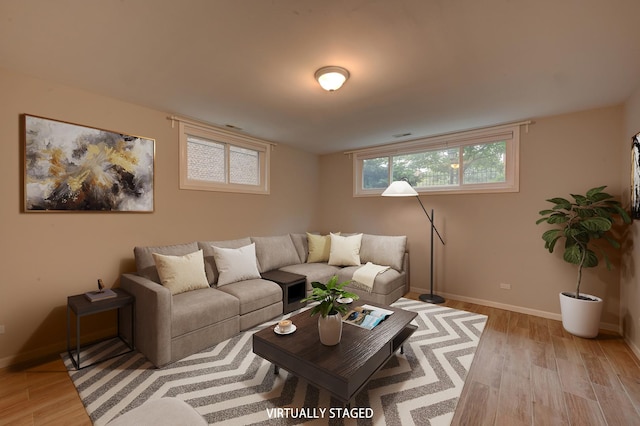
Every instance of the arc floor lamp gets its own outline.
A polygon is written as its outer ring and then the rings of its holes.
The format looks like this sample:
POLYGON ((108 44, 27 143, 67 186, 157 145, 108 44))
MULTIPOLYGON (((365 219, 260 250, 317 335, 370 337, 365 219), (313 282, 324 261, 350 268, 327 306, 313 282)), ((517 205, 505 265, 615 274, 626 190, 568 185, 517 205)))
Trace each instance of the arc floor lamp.
POLYGON ((434 294, 433 288, 434 280, 434 231, 444 246, 446 244, 434 224, 434 211, 432 208, 430 216, 420 199, 418 194, 406 180, 392 182, 391 185, 380 195, 390 197, 416 197, 419 203, 427 217, 430 223, 430 247, 430 294, 420 294, 419 299, 425 302, 439 304, 445 301, 443 297, 434 294))

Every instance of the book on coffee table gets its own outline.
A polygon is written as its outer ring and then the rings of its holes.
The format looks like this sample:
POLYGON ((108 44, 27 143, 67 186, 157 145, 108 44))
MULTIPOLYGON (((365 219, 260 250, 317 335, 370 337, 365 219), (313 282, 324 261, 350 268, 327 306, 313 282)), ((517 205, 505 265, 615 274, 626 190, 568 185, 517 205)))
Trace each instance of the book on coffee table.
POLYGON ((343 321, 350 324, 370 330, 374 328, 390 315, 394 313, 392 311, 369 305, 363 305, 354 308, 347 312, 343 317, 343 321))

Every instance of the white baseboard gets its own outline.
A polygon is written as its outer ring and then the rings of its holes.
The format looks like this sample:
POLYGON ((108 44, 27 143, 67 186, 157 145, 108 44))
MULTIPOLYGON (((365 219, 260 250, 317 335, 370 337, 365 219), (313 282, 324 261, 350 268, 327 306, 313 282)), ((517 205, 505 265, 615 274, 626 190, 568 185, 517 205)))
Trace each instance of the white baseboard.
MULTIPOLYGON (((50 359, 66 351, 66 340, 45 346, 29 351, 19 353, 8 357, 0 358, 0 368, 4 368, 16 365, 42 362, 44 360, 50 359)), ((83 347, 91 342, 97 341, 113 335, 114 331, 103 330, 99 332, 90 333, 82 336, 82 343, 83 347)))
MULTIPOLYGON (((437 294, 445 298, 496 308, 545 318, 554 320, 561 321, 561 314, 533 309, 528 308, 515 305, 511 305, 482 299, 472 298, 455 294, 438 292, 437 294)), ((622 331, 619 324, 601 323, 600 328, 604 330, 615 332, 622 335, 622 331)), ((421 293, 419 294, 429 293, 429 289, 418 288, 416 287, 411 289, 412 292, 421 293)))
POLYGON ((640 358, 640 348, 637 347, 632 341, 627 338, 624 339, 624 340, 639 360, 640 358))
POLYGON ((0 359, 0 368, 10 367, 9 366, 35 362, 50 358, 57 353, 59 354, 66 351, 66 342, 58 342, 60 343, 53 344, 35 349, 30 351, 20 353, 12 356, 6 357, 0 359))

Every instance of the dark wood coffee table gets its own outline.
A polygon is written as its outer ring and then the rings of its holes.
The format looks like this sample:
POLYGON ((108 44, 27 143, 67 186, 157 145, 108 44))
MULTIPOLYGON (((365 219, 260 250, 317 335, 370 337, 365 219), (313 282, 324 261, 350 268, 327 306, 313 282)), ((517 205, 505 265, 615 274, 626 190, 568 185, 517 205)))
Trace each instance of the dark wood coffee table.
POLYGON ((253 352, 272 363, 277 374, 279 367, 286 370, 318 388, 326 390, 333 396, 344 404, 349 404, 356 394, 361 391, 370 379, 393 355, 411 335, 417 327, 409 323, 418 315, 416 313, 378 304, 370 304, 395 312, 372 330, 368 330, 344 322, 341 342, 335 346, 325 346, 320 343, 317 324, 318 316, 311 317, 309 310, 290 317, 297 328, 294 333, 287 335, 278 335, 273 330, 273 325, 253 334, 253 352))

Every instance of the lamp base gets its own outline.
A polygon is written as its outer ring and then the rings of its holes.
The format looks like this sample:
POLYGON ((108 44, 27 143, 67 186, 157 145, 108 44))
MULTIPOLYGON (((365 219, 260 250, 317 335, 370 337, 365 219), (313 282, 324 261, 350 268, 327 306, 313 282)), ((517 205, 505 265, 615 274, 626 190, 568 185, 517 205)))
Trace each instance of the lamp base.
POLYGON ((421 294, 419 297, 420 300, 424 302, 436 304, 440 304, 445 302, 445 300, 443 297, 433 294, 421 294))

